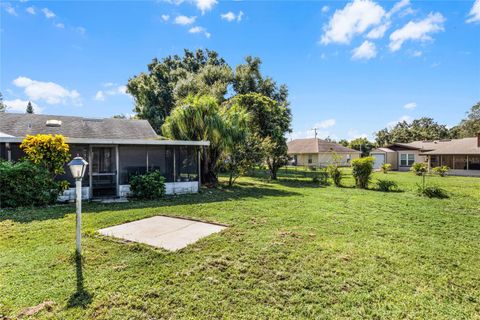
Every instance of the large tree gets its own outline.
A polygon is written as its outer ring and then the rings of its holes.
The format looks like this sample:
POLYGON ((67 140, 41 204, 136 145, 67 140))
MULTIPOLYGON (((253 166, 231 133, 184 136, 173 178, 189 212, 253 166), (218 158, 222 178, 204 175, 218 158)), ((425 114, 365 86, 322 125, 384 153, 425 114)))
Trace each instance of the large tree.
POLYGON ((210 141, 210 146, 202 150, 201 158, 202 172, 202 182, 215 185, 218 181, 217 174, 217 169, 219 160, 225 150, 231 148, 236 144, 242 142, 247 126, 247 113, 237 109, 230 110, 224 106, 219 105, 215 97, 209 96, 189 96, 182 102, 181 106, 174 108, 171 114, 166 120, 162 128, 162 132, 164 136, 172 139, 197 141, 200 140, 206 140, 210 141))
POLYGON ((0 93, 0 112, 4 112, 6 111, 6 107, 7 107, 4 102, 3 100, 3 96, 1 92, 0 93))
POLYGON ((29 101, 27 105, 26 112, 26 113, 33 114, 34 112, 33 106, 30 101, 29 101))
POLYGON ((362 152, 362 156, 368 156, 373 148, 375 146, 366 138, 362 137, 351 140, 348 144, 348 147, 352 149, 357 150, 362 152))
POLYGON ((189 94, 212 94, 220 99, 226 92, 226 88, 230 80, 231 70, 224 60, 214 51, 200 49, 194 52, 185 49, 183 56, 168 56, 160 61, 155 58, 148 66, 148 72, 143 72, 129 80, 127 86, 127 92, 133 96, 135 102, 134 111, 139 118, 148 120, 154 129, 159 133, 162 125, 175 106, 189 94))
POLYGON ((259 93, 248 93, 246 94, 240 94, 232 98, 228 103, 233 106, 239 106, 244 109, 249 113, 249 125, 250 131, 258 136, 261 140, 264 147, 265 155, 264 160, 269 168, 272 179, 276 179, 278 169, 287 163, 288 158, 287 153, 286 133, 290 132, 291 116, 290 110, 285 104, 272 99, 259 93))
POLYGON ((433 140, 446 139, 451 137, 451 134, 446 125, 439 124, 431 118, 423 117, 422 118, 414 120, 410 123, 406 121, 399 122, 393 128, 384 128, 376 133, 376 143, 378 146, 382 146, 394 143, 407 143, 420 140, 433 140))
POLYGON ((452 135, 458 138, 473 137, 480 133, 480 102, 477 102, 474 106, 473 105, 468 113, 467 111, 467 117, 461 121, 459 125, 452 128, 451 131, 452 135))

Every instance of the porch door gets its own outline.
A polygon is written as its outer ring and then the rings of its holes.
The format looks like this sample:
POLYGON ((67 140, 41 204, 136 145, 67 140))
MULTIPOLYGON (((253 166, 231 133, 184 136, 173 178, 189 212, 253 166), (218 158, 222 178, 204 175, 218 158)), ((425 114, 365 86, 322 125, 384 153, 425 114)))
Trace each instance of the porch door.
POLYGON ((117 179, 116 156, 115 152, 116 148, 112 146, 106 147, 92 147, 92 162, 91 166, 92 172, 92 193, 93 197, 102 197, 117 196, 117 179))

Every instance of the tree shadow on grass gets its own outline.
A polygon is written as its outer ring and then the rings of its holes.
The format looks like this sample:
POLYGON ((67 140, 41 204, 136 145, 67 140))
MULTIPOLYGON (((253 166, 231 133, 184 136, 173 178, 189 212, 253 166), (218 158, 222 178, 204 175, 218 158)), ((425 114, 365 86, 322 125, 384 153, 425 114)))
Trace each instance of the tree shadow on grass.
POLYGON ((92 295, 86 290, 84 286, 83 269, 83 258, 77 251, 75 254, 76 282, 76 290, 70 297, 67 303, 67 307, 70 308, 78 307, 85 308, 92 302, 92 295))
MULTIPOLYGON (((194 204, 203 203, 201 204, 235 200, 248 199, 259 199, 265 197, 281 197, 298 195, 298 193, 290 191, 280 190, 273 185, 244 182, 238 182, 233 187, 213 189, 202 188, 200 193, 170 196, 157 200, 146 201, 133 199, 126 203, 108 203, 108 204, 84 201, 83 206, 83 213, 88 214, 106 211, 119 211, 135 209, 194 204)), ((65 204, 39 208, 22 208, 0 211, 0 222, 7 220, 11 220, 15 222, 26 223, 34 221, 39 221, 64 218, 68 214, 75 214, 75 204, 65 204)))

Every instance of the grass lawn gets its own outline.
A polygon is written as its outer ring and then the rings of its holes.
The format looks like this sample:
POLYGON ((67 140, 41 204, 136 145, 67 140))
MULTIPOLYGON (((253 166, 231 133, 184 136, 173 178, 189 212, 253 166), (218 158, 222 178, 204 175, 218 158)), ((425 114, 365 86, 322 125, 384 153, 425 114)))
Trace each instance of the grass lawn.
POLYGON ((15 318, 24 308, 38 305, 45 301, 54 301, 53 308, 37 313, 37 318, 81 319, 232 318, 361 318, 480 319, 480 178, 428 177, 427 182, 441 186, 449 191, 451 197, 445 200, 421 198, 414 193, 415 184, 421 180, 410 173, 376 173, 375 177, 387 178, 397 181, 404 192, 392 193, 354 189, 351 175, 345 179, 345 188, 315 186, 303 172, 290 170, 287 174, 282 170, 279 182, 269 182, 261 178, 241 178, 235 187, 204 191, 200 194, 168 198, 163 201, 84 205, 84 259, 82 264, 76 263, 72 253, 75 247, 75 217, 73 204, 47 208, 0 212, 0 316, 15 318), (201 240, 197 243, 175 253, 168 252, 142 245, 115 241, 95 235, 98 229, 159 214, 194 218, 231 225, 226 231, 201 240))

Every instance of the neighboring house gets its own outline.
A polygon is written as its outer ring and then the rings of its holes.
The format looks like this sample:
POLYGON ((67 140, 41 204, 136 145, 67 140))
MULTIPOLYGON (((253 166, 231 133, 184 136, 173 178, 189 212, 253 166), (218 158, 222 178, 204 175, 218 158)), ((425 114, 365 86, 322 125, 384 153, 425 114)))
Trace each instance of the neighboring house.
POLYGON ((336 161, 342 166, 349 166, 352 159, 360 158, 362 152, 345 147, 336 143, 330 142, 316 138, 309 138, 307 139, 298 139, 287 142, 288 148, 288 155, 292 157, 294 165, 324 167, 336 161))
MULTIPOLYGON (((60 134, 66 137, 72 157, 80 155, 88 162, 87 173, 83 180, 83 197, 88 198, 124 196, 128 195, 130 191, 129 179, 134 175, 153 170, 160 170, 166 179, 166 193, 171 194, 197 192, 200 184, 200 169, 199 162, 200 148, 208 146, 209 141, 185 141, 167 140, 157 135, 146 120, 106 119, 94 119, 78 117, 30 114, 0 113, 0 159, 16 161, 25 155, 19 146, 26 135, 47 134, 60 134)), ((66 166, 65 174, 58 179, 66 179, 70 184, 70 188, 59 198, 63 200, 69 200, 74 198, 75 182, 66 166)))
POLYGON ((379 169, 385 163, 391 164, 393 170, 408 171, 414 162, 424 162, 428 163, 429 169, 439 166, 449 166, 451 175, 480 176, 480 133, 477 137, 459 139, 428 141, 417 141, 410 143, 397 143, 372 150, 371 154, 375 159, 374 169, 379 169))

